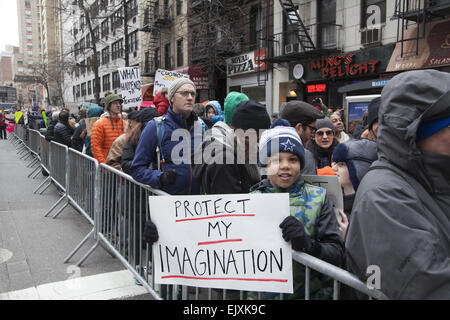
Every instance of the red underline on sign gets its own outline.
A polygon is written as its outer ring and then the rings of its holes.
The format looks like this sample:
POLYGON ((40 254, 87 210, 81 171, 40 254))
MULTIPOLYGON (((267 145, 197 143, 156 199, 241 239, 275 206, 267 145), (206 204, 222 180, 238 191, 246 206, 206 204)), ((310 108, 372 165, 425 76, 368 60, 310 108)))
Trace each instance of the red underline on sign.
POLYGON ((244 240, 242 239, 229 239, 227 240, 210 241, 208 242, 199 242, 198 245, 205 245, 221 243, 230 242, 240 242, 244 240))
POLYGON ((191 221, 198 220, 210 219, 228 217, 246 217, 255 216, 255 214, 230 214, 226 215, 220 215, 212 216, 197 218, 192 218, 175 220, 175 222, 191 221))
POLYGON ((170 275, 166 276, 162 276, 161 279, 174 278, 192 279, 197 280, 230 280, 247 281, 268 282, 280 282, 285 283, 289 281, 286 279, 259 279, 245 278, 225 277, 221 278, 217 277, 197 277, 193 276, 173 275, 170 275))

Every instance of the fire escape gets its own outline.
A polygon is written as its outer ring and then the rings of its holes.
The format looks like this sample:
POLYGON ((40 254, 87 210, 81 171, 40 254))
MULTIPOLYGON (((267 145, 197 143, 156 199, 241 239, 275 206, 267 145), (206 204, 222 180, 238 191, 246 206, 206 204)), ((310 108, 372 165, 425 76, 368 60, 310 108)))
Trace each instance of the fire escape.
POLYGON ((334 24, 318 23, 310 25, 305 24, 300 15, 299 5, 295 4, 290 0, 279 0, 285 20, 282 33, 274 34, 271 40, 271 47, 265 60, 272 63, 292 62, 301 59, 306 59, 322 55, 326 55, 340 52, 338 43, 339 37, 338 32, 340 26, 334 24))
POLYGON ((139 30, 148 33, 148 42, 143 45, 143 50, 145 53, 145 60, 142 75, 148 77, 153 77, 155 74, 157 69, 161 67, 161 60, 162 49, 166 40, 170 40, 170 35, 171 21, 169 0, 164 0, 164 4, 161 9, 159 0, 146 0, 144 11, 143 27, 139 30))
POLYGON ((401 44, 401 57, 414 54, 419 56, 419 41, 425 38, 426 34, 427 23, 437 19, 442 19, 446 16, 450 15, 450 0, 396 0, 394 17, 398 19, 397 36, 397 42, 401 44), (407 29, 416 28, 415 32, 407 33, 407 29))

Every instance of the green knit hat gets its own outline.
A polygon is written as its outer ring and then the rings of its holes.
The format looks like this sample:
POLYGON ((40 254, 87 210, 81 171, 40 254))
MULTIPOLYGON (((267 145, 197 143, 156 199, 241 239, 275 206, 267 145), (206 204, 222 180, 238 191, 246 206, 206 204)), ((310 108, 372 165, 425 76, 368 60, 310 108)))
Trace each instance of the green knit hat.
POLYGON ((123 102, 123 100, 121 96, 117 94, 113 94, 113 93, 109 91, 105 93, 104 101, 105 103, 105 110, 109 111, 109 106, 113 101, 117 101, 120 100, 122 104, 123 102))
POLYGON ((238 104, 241 102, 249 100, 248 96, 242 93, 231 91, 227 96, 224 102, 224 120, 227 125, 231 125, 232 116, 233 112, 238 104))

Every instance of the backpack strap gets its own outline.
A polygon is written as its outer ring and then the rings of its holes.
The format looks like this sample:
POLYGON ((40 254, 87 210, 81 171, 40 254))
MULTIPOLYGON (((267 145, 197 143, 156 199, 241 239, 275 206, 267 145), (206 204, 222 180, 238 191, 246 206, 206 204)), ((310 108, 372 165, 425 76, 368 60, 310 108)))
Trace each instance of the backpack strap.
POLYGON ((158 170, 161 170, 161 165, 165 162, 165 158, 162 149, 162 140, 164 136, 165 128, 164 122, 165 118, 165 116, 161 116, 155 118, 157 134, 157 144, 158 164, 158 170))

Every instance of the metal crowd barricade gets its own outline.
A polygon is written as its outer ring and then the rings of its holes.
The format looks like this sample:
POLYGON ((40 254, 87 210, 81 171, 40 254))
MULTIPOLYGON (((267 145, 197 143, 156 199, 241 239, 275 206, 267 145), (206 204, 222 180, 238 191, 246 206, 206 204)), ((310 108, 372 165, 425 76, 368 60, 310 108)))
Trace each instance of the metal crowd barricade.
MULTIPOLYGON (((52 207, 51 207, 45 215, 46 218, 61 202, 67 198, 66 186, 67 170, 66 171, 68 157, 67 155, 68 151, 68 147, 64 145, 52 141, 50 144, 50 166, 49 171, 50 183, 42 190, 40 194, 42 194, 53 182, 62 196, 52 207)), ((56 215, 53 217, 56 217, 67 205, 63 206, 65 207, 60 208, 56 215)))
POLYGON ((342 283, 363 294, 368 296, 370 299, 374 298, 378 300, 389 300, 381 291, 375 289, 371 289, 354 275, 345 270, 305 253, 293 251, 293 260, 305 266, 306 270, 305 281, 305 299, 309 301, 310 295, 310 278, 311 274, 310 269, 315 270, 332 278, 333 280, 333 300, 339 300, 339 283, 342 283))
POLYGON ((155 289, 152 277, 152 264, 151 249, 142 239, 145 221, 150 218, 148 199, 149 195, 169 195, 161 190, 156 190, 137 182, 130 176, 104 164, 100 164, 97 173, 97 180, 95 196, 96 201, 95 212, 97 232, 97 242, 76 265, 80 266, 99 245, 103 246, 121 261, 124 265, 148 291, 156 299, 162 299, 155 289))
POLYGON ((68 262, 79 249, 85 244, 88 239, 92 237, 96 240, 95 209, 95 196, 96 182, 98 167, 98 162, 96 159, 86 155, 71 148, 69 148, 67 153, 68 159, 68 165, 67 169, 68 173, 66 186, 67 202, 65 207, 69 204, 84 216, 93 227, 91 231, 86 236, 65 259, 64 263, 68 262))
POLYGON ((50 167, 50 142, 46 140, 44 136, 41 133, 39 137, 40 145, 40 159, 41 161, 40 166, 44 172, 48 174, 47 178, 32 192, 35 193, 44 185, 50 181, 49 185, 51 184, 50 167))
MULTIPOLYGON (((31 151, 32 155, 34 159, 27 167, 33 167, 41 161, 40 156, 40 137, 41 135, 39 131, 29 129, 28 132, 29 147, 31 151)), ((36 173, 37 174, 33 177, 34 179, 37 175, 41 165, 39 165, 27 176, 29 177, 36 173)))

